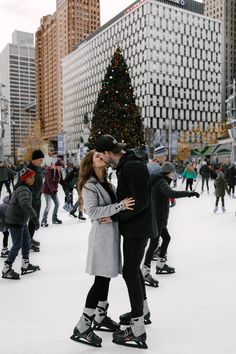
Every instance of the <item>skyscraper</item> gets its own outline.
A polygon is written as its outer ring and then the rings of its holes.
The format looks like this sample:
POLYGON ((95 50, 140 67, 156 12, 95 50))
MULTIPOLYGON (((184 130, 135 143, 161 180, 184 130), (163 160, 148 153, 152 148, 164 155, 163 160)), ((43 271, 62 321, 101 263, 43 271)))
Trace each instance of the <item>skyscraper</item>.
POLYGON ((236 79, 236 0, 204 0, 204 14, 207 16, 222 20, 222 102, 222 110, 223 118, 225 115, 225 102, 226 98, 230 95, 232 88, 233 80, 236 79))
POLYGON ((5 135, 3 141, 3 150, 4 158, 16 156, 24 144, 25 138, 29 133, 29 128, 34 120, 35 118, 35 110, 34 106, 35 98, 35 60, 34 37, 33 33, 14 31, 11 44, 7 44, 0 54, 0 81, 4 86, 2 92, 9 102, 9 110, 8 119, 5 125, 5 135), (26 108, 31 106, 34 107, 30 111, 26 108))
POLYGON ((89 34, 95 31, 100 25, 100 0, 57 0, 57 5, 56 12, 52 15, 45 16, 41 19, 41 23, 36 35, 36 106, 37 116, 40 120, 43 133, 45 138, 52 142, 57 142, 57 136, 63 129, 63 111, 62 96, 61 77, 62 75, 61 62, 64 57, 76 49, 77 45, 89 34))

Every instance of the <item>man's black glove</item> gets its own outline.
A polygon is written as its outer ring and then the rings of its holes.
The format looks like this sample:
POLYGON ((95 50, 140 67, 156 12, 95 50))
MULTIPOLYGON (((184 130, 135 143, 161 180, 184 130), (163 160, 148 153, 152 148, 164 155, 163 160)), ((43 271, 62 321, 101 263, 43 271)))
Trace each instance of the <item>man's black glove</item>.
POLYGON ((189 197, 194 197, 194 196, 198 198, 200 197, 200 194, 197 192, 190 192, 189 195, 189 197))
POLYGON ((35 230, 38 230, 40 228, 40 224, 38 218, 37 219, 36 217, 32 219, 33 222, 35 226, 35 230))

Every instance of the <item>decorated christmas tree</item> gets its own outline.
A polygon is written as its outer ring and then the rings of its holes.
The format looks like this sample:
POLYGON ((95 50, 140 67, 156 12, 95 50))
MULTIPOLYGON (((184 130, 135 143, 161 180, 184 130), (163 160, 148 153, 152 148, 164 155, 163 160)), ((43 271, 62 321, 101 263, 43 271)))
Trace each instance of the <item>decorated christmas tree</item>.
POLYGON ((145 145, 144 138, 144 133, 140 113, 140 109, 136 104, 132 85, 127 66, 119 48, 116 51, 108 68, 104 79, 102 83, 102 88, 98 96, 97 102, 94 108, 92 122, 91 132, 88 143, 90 149, 92 149, 96 140, 100 134, 110 134, 115 137, 117 141, 126 143, 127 148, 141 147, 145 145))

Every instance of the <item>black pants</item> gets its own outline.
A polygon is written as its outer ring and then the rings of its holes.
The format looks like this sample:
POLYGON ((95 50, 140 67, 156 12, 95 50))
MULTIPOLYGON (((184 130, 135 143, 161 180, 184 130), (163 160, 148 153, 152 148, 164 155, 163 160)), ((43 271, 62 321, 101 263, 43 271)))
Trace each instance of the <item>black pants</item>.
POLYGON ((94 284, 93 285, 89 291, 89 292, 86 299, 85 307, 95 309, 97 306, 99 301, 106 301, 108 297, 109 286, 110 282, 110 278, 107 278, 99 276, 95 276, 94 284))
POLYGON ((139 317, 143 315, 143 302, 146 298, 146 292, 145 285, 142 273, 140 268, 142 260, 144 255, 145 249, 147 243, 147 239, 133 239, 124 237, 123 246, 123 256, 124 260, 123 271, 123 277, 126 283, 128 291, 130 301, 131 309, 131 314, 132 318, 139 317))
POLYGON ((224 199, 224 197, 220 197, 216 197, 216 204, 214 205, 218 206, 219 200, 221 198, 222 204, 222 206, 225 206, 224 199))
POLYGON ((202 191, 204 191, 204 185, 206 181, 207 192, 208 190, 209 192, 209 176, 202 176, 202 191))
MULTIPOLYGON (((35 202, 34 200, 32 205, 36 213, 38 218, 39 218, 40 214, 41 204, 41 199, 37 199, 35 202)), ((35 231, 35 226, 34 222, 30 219, 28 224, 28 228, 31 239, 33 238, 35 231)))
POLYGON ((3 248, 7 248, 8 246, 9 231, 7 230, 5 231, 3 231, 3 248))
POLYGON ((149 246, 146 253, 144 264, 149 267, 151 266, 151 261, 156 250, 159 244, 160 236, 162 239, 162 243, 160 247, 159 255, 161 258, 165 257, 167 252, 168 246, 170 242, 171 238, 170 236, 167 228, 160 229, 158 237, 150 240, 149 246))
POLYGON ((233 185, 229 186, 229 192, 231 195, 231 190, 233 195, 235 192, 235 185, 231 186, 233 185))
POLYGON ((190 191, 192 191, 193 181, 193 179, 191 178, 187 178, 186 181, 186 192, 188 189, 188 187, 190 187, 190 191))
POLYGON ((5 184, 7 190, 9 194, 11 194, 10 183, 10 181, 9 180, 5 181, 1 181, 0 184, 0 196, 1 194, 3 184, 5 184))

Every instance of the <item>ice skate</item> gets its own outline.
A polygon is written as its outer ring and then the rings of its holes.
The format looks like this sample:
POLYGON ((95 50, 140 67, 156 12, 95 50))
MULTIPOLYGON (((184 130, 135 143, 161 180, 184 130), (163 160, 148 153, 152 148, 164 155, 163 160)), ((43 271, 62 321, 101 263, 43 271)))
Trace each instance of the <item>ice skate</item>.
MULTIPOLYGON (((125 326, 129 326, 130 325, 131 317, 131 312, 128 312, 119 316, 120 324, 121 325, 125 326)), ((145 315, 144 316, 144 324, 147 325, 152 323, 150 319, 150 312, 149 312, 145 315)))
POLYGON ((95 317, 93 322, 93 326, 92 329, 95 330, 106 331, 110 332, 114 332, 120 330, 120 325, 114 321, 109 317, 107 315, 108 304, 106 302, 105 306, 97 306, 96 311, 95 317))
POLYGON ((32 244, 31 243, 30 249, 35 252, 40 252, 40 248, 39 247, 32 244))
POLYGON ((157 287, 159 286, 159 282, 155 278, 154 279, 150 273, 150 267, 149 267, 145 265, 144 264, 142 271, 142 272, 144 279, 146 285, 149 286, 153 287, 157 287))
POLYGON ((222 206, 222 212, 225 213, 226 211, 225 206, 222 206))
POLYGON ((70 211, 69 214, 75 218, 77 218, 77 215, 75 214, 77 210, 77 207, 73 207, 70 211))
POLYGON ((161 268, 157 266, 156 269, 156 274, 171 274, 175 273, 175 268, 173 267, 171 267, 166 264, 161 268))
POLYGON ((175 268, 171 267, 166 264, 167 258, 165 257, 161 257, 159 256, 157 260, 156 269, 156 274, 171 274, 175 273, 175 268))
POLYGON ((33 238, 31 241, 31 244, 30 249, 35 252, 40 252, 40 244, 39 242, 34 240, 33 238))
POLYGON ((41 227, 48 227, 49 225, 47 222, 47 220, 43 220, 41 223, 41 227))
POLYGON ((218 210, 218 206, 215 206, 214 210, 213 211, 215 214, 218 210))
POLYGON ((138 348, 142 349, 146 349, 148 348, 146 342, 146 334, 144 328, 143 320, 143 316, 137 318, 131 319, 131 326, 126 328, 126 330, 122 331, 114 332, 113 335, 113 343, 117 343, 116 344, 125 346, 138 348))
POLYGON ((17 280, 21 278, 20 277, 19 273, 17 273, 12 269, 12 265, 5 262, 4 265, 2 272, 2 278, 9 279, 17 280))
POLYGON ((73 334, 70 338, 75 341, 79 342, 96 347, 101 347, 102 339, 94 333, 93 329, 91 327, 92 323, 94 319, 94 315, 90 316, 88 314, 84 313, 83 313, 77 325, 74 329, 73 334), (84 329, 79 329, 79 328, 83 328, 84 329))
POLYGON ((8 257, 9 251, 7 247, 3 247, 1 253, 1 257, 3 258, 7 258, 8 257))
POLYGON ((90 345, 96 347, 101 347, 102 339, 103 338, 101 338, 95 334, 91 328, 88 328, 85 332, 81 333, 75 326, 73 333, 73 334, 70 338, 75 341, 80 342, 84 344, 90 345))
POLYGON ((52 222, 52 224, 62 224, 62 221, 57 218, 55 218, 52 222))
POLYGON ((87 219, 85 218, 82 211, 79 211, 78 219, 84 221, 87 219))
POLYGON ((41 269, 40 268, 38 265, 32 265, 29 261, 28 259, 24 259, 23 257, 22 262, 21 271, 21 275, 22 275, 34 272, 41 269))
POLYGON ((40 247, 40 242, 36 240, 33 238, 32 237, 31 243, 38 247, 40 247))

